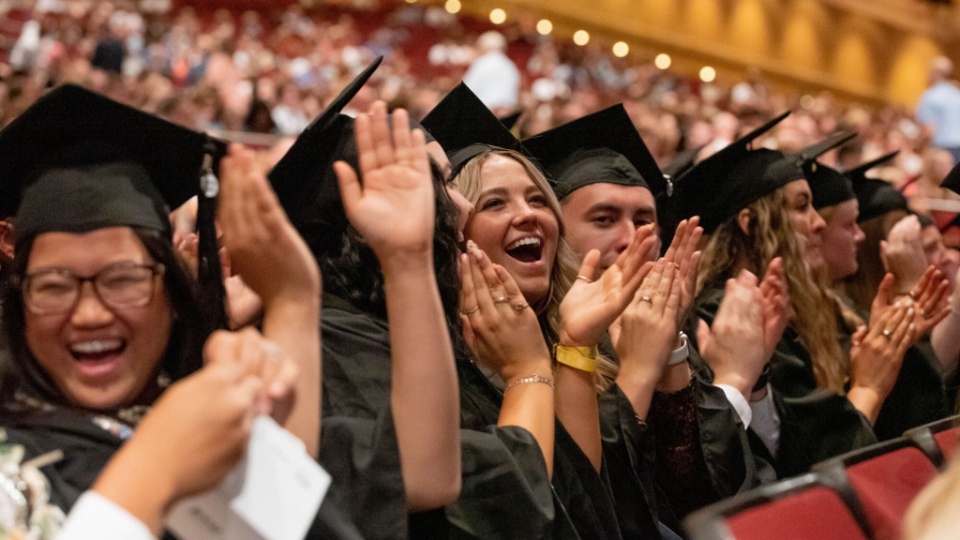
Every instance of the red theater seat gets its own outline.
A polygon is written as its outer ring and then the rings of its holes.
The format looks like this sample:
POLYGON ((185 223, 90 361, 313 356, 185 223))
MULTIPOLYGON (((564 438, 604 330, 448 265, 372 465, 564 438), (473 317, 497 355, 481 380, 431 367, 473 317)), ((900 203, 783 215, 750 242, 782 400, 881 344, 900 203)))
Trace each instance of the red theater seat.
POLYGON ((814 469, 825 474, 830 474, 839 479, 845 476, 859 498, 876 540, 898 540, 901 536, 902 519, 908 507, 916 496, 939 472, 934 463, 909 439, 901 438, 869 447, 817 465, 814 469))
POLYGON ((933 435, 941 450, 947 462, 950 462, 953 458, 957 446, 960 441, 960 427, 952 427, 939 432, 938 432, 933 435))
POLYGON ((960 416, 954 416, 942 420, 921 426, 907 431, 904 436, 912 440, 916 446, 922 450, 942 471, 952 459, 960 442, 960 416))
POLYGON ((684 523, 693 540, 718 540, 722 539, 751 540, 771 539, 786 540, 828 539, 833 540, 868 540, 869 536, 865 532, 865 518, 854 497, 837 490, 819 474, 810 473, 759 488, 728 500, 710 506, 692 514, 684 523))

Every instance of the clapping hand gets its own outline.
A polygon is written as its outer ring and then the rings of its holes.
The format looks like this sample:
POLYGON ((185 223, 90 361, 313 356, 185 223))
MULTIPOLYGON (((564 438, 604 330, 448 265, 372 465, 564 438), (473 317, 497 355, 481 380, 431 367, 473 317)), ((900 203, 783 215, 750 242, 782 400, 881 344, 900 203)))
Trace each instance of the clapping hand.
POLYGON ((592 347, 597 345, 609 328, 633 299, 634 295, 654 265, 650 260, 659 243, 652 224, 638 228, 631 244, 603 274, 598 281, 593 281, 600 255, 598 250, 591 250, 585 257, 576 281, 565 296, 560 306, 561 326, 560 345, 571 347, 592 347))

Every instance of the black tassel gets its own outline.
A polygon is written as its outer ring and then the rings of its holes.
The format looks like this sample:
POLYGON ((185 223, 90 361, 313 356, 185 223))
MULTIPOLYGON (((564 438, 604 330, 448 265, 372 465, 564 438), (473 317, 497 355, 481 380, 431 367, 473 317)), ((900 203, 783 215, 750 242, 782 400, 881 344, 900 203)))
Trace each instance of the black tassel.
POLYGON ((199 297, 204 316, 205 330, 211 333, 216 330, 229 328, 226 312, 226 294, 223 280, 215 222, 216 216, 217 195, 219 190, 219 183, 214 173, 214 163, 219 161, 218 150, 214 144, 208 143, 205 149, 204 161, 200 173, 198 201, 197 230, 199 238, 198 255, 198 273, 199 297))

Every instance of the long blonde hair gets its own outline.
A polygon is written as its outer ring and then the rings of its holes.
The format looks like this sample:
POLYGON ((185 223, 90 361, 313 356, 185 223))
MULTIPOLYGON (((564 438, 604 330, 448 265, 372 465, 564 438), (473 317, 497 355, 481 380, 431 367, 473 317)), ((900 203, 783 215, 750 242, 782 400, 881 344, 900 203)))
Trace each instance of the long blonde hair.
MULTIPOLYGON (((491 148, 469 161, 452 181, 455 188, 472 204, 478 201, 482 191, 482 167, 492 156, 501 156, 515 161, 522 166, 528 176, 543 194, 547 202, 547 206, 557 219, 560 233, 556 256, 551 267, 550 287, 547 296, 533 306, 537 314, 544 337, 551 349, 558 343, 561 327, 560 306, 565 296, 573 284, 579 269, 577 257, 564 236, 565 229, 560 203, 543 173, 527 158, 521 154, 512 150, 491 148)), ((597 383, 599 392, 605 390, 616 377, 618 370, 617 364, 602 356, 598 358, 597 383)))
POLYGON ((700 268, 700 282, 702 287, 722 288, 726 280, 736 276, 740 270, 746 269, 762 277, 771 261, 778 256, 782 258, 794 316, 791 324, 798 333, 812 360, 814 373, 819 386, 842 394, 847 379, 848 365, 839 345, 837 312, 835 299, 816 283, 804 260, 802 244, 794 227, 783 188, 747 206, 750 216, 746 233, 741 229, 737 216, 732 217, 721 225, 710 237, 703 252, 700 268))

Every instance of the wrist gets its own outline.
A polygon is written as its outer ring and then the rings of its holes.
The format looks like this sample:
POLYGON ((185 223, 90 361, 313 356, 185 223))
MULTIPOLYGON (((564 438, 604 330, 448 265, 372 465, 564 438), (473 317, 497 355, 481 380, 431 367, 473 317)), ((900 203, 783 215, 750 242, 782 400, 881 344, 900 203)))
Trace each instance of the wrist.
POLYGON ((880 392, 875 389, 864 386, 853 386, 847 395, 848 400, 869 420, 871 424, 875 423, 879 411, 884 399, 880 392))
POLYGON ((562 347, 575 348, 579 348, 583 347, 590 348, 596 347, 600 341, 599 337, 584 336, 576 339, 570 336, 565 329, 561 329, 559 337, 558 345, 562 347))
POLYGON ((499 373, 505 384, 508 386, 515 381, 535 374, 543 377, 552 378, 553 374, 552 366, 549 358, 544 358, 525 362, 512 363, 502 368, 499 373))
POLYGON ((692 373, 687 362, 682 362, 678 364, 667 366, 664 370, 655 388, 657 392, 664 393, 673 393, 684 389, 689 385, 692 377, 692 373))
POLYGON ((748 400, 751 398, 754 382, 750 381, 749 378, 743 376, 738 373, 715 373, 715 375, 713 383, 715 386, 722 385, 730 386, 738 391, 748 400))
POLYGON ((433 266, 433 256, 432 245, 420 248, 398 249, 376 253, 385 277, 389 274, 399 274, 401 275, 412 272, 421 272, 428 269, 432 272, 433 266))
POLYGON ((91 490, 122 508, 146 525, 156 535, 161 531, 163 518, 172 504, 177 501, 179 496, 174 473, 159 466, 164 462, 146 459, 129 444, 118 452, 98 478, 91 490), (142 463, 154 463, 149 467, 144 467, 142 463), (150 489, 142 488, 150 485, 150 489))

